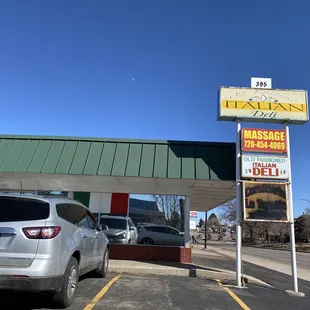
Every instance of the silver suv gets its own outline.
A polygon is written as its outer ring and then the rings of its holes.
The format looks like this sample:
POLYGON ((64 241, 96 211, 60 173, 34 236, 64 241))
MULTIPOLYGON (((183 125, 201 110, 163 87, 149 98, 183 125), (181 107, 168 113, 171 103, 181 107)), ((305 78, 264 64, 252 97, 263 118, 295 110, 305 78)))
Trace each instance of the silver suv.
POLYGON ((53 300, 61 307, 70 307, 75 297, 79 276, 88 272, 95 270, 99 276, 105 277, 108 269, 109 253, 109 241, 100 229, 92 213, 80 202, 67 198, 51 196, 41 196, 18 194, 0 194, 0 289, 27 291, 53 291, 53 300))
POLYGON ((143 244, 167 245, 180 246, 184 246, 184 234, 172 227, 164 225, 149 224, 138 225, 138 243, 143 244))
POLYGON ((100 220, 100 226, 103 231, 108 238, 110 243, 133 244, 137 243, 138 234, 137 229, 132 220, 128 216, 106 215, 101 215, 100 220))

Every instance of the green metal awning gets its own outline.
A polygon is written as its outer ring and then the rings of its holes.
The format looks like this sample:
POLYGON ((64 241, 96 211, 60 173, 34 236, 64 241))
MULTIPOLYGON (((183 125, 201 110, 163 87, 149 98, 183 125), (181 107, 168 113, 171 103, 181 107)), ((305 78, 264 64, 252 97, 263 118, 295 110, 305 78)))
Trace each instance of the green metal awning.
MULTIPOLYGON (((17 182, 22 183, 23 188, 34 186, 39 187, 29 189, 40 189, 44 186, 54 189, 88 190, 92 187, 91 191, 109 191, 143 193, 153 193, 155 189, 160 193, 181 194, 193 193, 204 184, 211 186, 210 180, 221 188, 225 185, 233 186, 235 178, 235 143, 220 143, 173 141, 160 141, 116 139, 81 138, 67 137, 33 136, 19 136, 5 135, 0 137, 0 188, 5 189, 18 187, 17 182)), ((223 201, 231 196, 231 192, 223 196, 223 201)))

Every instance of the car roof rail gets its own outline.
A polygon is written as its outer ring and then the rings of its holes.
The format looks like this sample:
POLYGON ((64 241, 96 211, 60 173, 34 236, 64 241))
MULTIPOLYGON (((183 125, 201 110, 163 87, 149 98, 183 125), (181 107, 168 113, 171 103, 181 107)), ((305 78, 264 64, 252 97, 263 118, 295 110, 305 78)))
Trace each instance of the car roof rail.
POLYGON ((103 216, 119 217, 128 217, 128 215, 126 214, 118 214, 104 213, 97 213, 100 214, 100 217, 103 216))

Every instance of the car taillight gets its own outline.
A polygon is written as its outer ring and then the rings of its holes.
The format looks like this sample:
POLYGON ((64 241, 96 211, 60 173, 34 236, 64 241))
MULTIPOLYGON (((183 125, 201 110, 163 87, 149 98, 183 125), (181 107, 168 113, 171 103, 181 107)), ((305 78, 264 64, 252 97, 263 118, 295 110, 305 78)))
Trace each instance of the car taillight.
POLYGON ((27 238, 32 239, 51 239, 57 236, 61 230, 61 227, 57 226, 51 226, 49 227, 29 227, 23 228, 23 231, 27 238))

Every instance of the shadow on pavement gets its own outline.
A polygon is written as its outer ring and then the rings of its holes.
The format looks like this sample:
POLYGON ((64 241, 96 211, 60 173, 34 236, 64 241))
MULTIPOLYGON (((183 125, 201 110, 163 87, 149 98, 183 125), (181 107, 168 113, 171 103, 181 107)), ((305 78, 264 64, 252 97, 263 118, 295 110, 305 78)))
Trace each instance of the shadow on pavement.
MULTIPOLYGON (((0 309, 10 309, 23 310, 46 309, 63 309, 55 305, 52 300, 52 293, 33 293, 19 292, 0 290, 0 309)), ((87 274, 80 277, 79 281, 79 285, 85 280, 90 278, 94 278, 94 274, 87 274)))
POLYGON ((8 291, 0 291, 0 309, 19 309, 23 310, 42 309, 46 308, 49 309, 60 309, 54 306, 51 300, 51 295, 47 295, 30 293, 19 293, 8 291))

